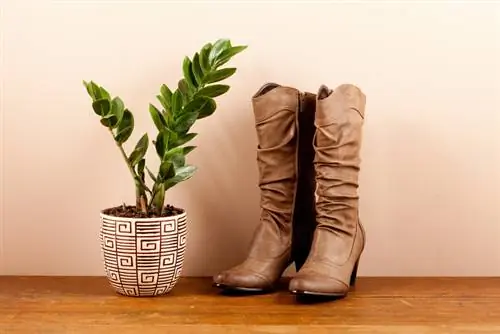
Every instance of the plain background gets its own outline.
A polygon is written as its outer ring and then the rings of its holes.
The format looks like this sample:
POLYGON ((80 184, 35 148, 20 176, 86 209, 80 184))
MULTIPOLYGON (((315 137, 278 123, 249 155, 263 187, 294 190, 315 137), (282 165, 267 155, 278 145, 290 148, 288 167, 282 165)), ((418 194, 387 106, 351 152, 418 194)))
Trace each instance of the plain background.
POLYGON ((198 148, 190 155, 190 162, 200 167, 195 177, 168 192, 168 202, 186 208, 190 217, 188 251, 183 275, 211 275, 239 262, 244 256, 259 214, 259 194, 257 186, 256 143, 250 97, 264 82, 273 81, 314 92, 322 83, 333 87, 346 82, 356 84, 368 95, 360 180, 361 214, 369 236, 360 269, 360 275, 450 275, 500 275, 500 4, 477 1, 364 3, 273 2, 188 3, 161 1, 91 1, 3 0, 1 14, 1 80, 2 196, 0 252, 0 274, 53 275, 103 275, 98 239, 99 209, 133 200, 133 184, 116 147, 92 110, 81 80, 94 80, 122 98, 138 119, 131 146, 144 131, 155 133, 146 107, 153 102, 161 84, 175 85, 180 77, 183 55, 192 55, 205 43, 223 37, 250 47, 231 62, 239 70, 229 81, 231 92, 218 99, 218 109, 215 115, 196 124, 198 148))

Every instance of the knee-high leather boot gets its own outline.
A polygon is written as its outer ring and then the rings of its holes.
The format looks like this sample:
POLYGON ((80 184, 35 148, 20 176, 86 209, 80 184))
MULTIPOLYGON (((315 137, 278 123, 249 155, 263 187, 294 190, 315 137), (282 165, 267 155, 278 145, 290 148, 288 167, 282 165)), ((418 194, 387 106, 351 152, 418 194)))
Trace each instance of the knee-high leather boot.
POLYGON ((345 296, 356 278, 358 262, 365 245, 365 233, 358 216, 358 176, 360 168, 360 150, 362 139, 366 98, 358 87, 348 84, 342 84, 333 91, 323 85, 318 92, 316 106, 316 132, 314 141, 315 155, 314 163, 316 172, 317 192, 316 215, 317 225, 309 255, 304 265, 290 282, 289 288, 292 293, 322 295, 341 297, 345 296))
POLYGON ((294 260, 294 256, 299 257, 296 266, 302 264, 308 253, 314 229, 315 219, 314 192, 315 186, 313 160, 315 151, 312 145, 314 130, 315 95, 301 92, 294 88, 286 87, 273 83, 268 83, 261 87, 253 97, 252 102, 258 143, 257 158, 259 177, 261 215, 259 223, 254 233, 246 259, 239 264, 214 276, 214 285, 223 289, 240 290, 250 292, 261 292, 273 290, 285 270, 294 260), (293 232, 298 224, 310 224, 300 228, 293 232), (303 234, 308 240, 303 238, 297 239, 297 233, 303 234))

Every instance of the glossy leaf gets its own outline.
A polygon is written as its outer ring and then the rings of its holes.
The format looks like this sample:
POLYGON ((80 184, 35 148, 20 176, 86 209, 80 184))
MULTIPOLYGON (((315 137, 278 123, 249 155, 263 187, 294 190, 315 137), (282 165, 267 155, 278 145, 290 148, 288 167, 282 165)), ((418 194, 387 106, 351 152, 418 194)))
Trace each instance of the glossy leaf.
POLYGON ((196 93, 197 96, 204 96, 214 98, 223 94, 227 92, 230 88, 230 86, 226 85, 219 84, 215 84, 213 85, 207 86, 203 88, 196 93))
MULTIPOLYGON (((177 169, 184 166, 185 164, 185 156, 181 154, 175 154, 177 155, 173 155, 170 159, 172 162, 175 169, 177 169)), ((174 175, 170 176, 173 177, 173 176, 174 175)))
POLYGON ((184 147, 183 148, 183 154, 186 155, 188 154, 196 148, 196 146, 186 146, 184 147))
POLYGON ((195 53, 192 63, 192 71, 195 78, 198 83, 201 84, 203 81, 204 74, 200 64, 200 60, 199 53, 195 53))
POLYGON ((123 101, 118 97, 115 97, 111 102, 110 110, 108 114, 101 119, 101 124, 108 127, 113 128, 114 128, 119 125, 123 117, 124 111, 125 110, 123 101))
POLYGON ((206 107, 206 105, 210 103, 211 98, 204 96, 197 96, 196 98, 191 101, 184 107, 183 112, 186 113, 199 113, 200 111, 206 107))
POLYGON ((110 113, 102 118, 100 119, 101 124, 107 127, 112 128, 116 127, 118 124, 118 120, 116 116, 110 113))
POLYGON ((170 101, 169 99, 168 103, 162 95, 158 95, 156 96, 158 100, 161 104, 164 109, 166 110, 170 110, 170 101))
POLYGON ((94 94, 90 85, 90 83, 84 80, 82 82, 89 96, 94 100, 94 94))
POLYGON ((188 166, 184 166, 177 169, 176 172, 175 176, 171 178, 164 182, 164 189, 167 190, 179 183, 185 181, 189 179, 193 176, 197 169, 196 167, 191 165, 186 165, 188 166))
POLYGON ((172 93, 168 86, 164 84, 163 84, 160 89, 161 96, 162 96, 167 104, 168 107, 172 106, 171 105, 172 93))
POLYGON ((178 114, 182 107, 182 96, 180 91, 178 90, 177 90, 173 93, 172 97, 172 101, 171 105, 172 105, 171 109, 173 114, 178 114))
POLYGON ((117 128, 115 138, 116 141, 121 144, 127 141, 131 134, 132 134, 134 127, 134 118, 132 113, 127 109, 125 109, 124 112, 122 119, 117 128))
POLYGON ((90 84, 96 101, 97 100, 103 98, 103 96, 101 92, 100 88, 95 82, 91 81, 90 84))
POLYGON ((178 83, 178 90, 181 94, 182 105, 185 105, 189 99, 190 97, 190 90, 188 84, 187 84, 185 79, 181 79, 178 83))
POLYGON ((209 54, 209 65, 214 66, 217 59, 224 51, 229 49, 231 46, 230 41, 227 39, 218 39, 214 44, 209 54))
POLYGON ((167 124, 163 116, 160 112, 154 105, 150 104, 149 105, 149 111, 152 119, 158 131, 162 131, 167 125, 167 124))
POLYGON ((90 97, 95 101, 100 99, 103 98, 101 91, 99 86, 92 81, 89 82, 83 81, 84 86, 85 86, 90 97))
POLYGON ((172 142, 171 147, 175 147, 180 146, 188 142, 198 135, 196 134, 198 133, 189 133, 177 139, 176 140, 172 142))
POLYGON ((168 128, 171 128, 173 123, 173 113, 170 111, 164 110, 163 112, 162 110, 162 114, 164 118, 164 119, 166 122, 168 128))
POLYGON ((170 159, 174 156, 179 154, 185 156, 196 148, 196 146, 185 146, 183 147, 176 147, 171 149, 164 154, 164 159, 170 159))
POLYGON ((175 123, 174 131, 178 133, 185 133, 188 131, 198 118, 198 113, 196 112, 188 112, 190 113, 185 113, 180 116, 176 121, 175 123))
POLYGON ((95 113, 100 116, 104 117, 105 116, 109 113, 110 109, 110 101, 106 99, 98 99, 92 103, 92 107, 95 113))
POLYGON ((198 114, 198 119, 202 119, 211 115, 215 112, 217 106, 215 100, 211 99, 209 99, 207 104, 205 104, 198 114))
POLYGON ((192 72, 191 64, 192 64, 191 60, 186 56, 184 59, 183 64, 183 68, 184 80, 185 78, 187 84, 192 87, 198 87, 198 83, 196 81, 192 72))
POLYGON ((122 120, 124 113, 125 110, 123 102, 119 97, 115 97, 111 102, 111 106, 110 111, 107 115, 102 118, 101 119, 101 124, 108 127, 112 128, 116 128, 122 120))
POLYGON ((169 141, 169 132, 164 130, 164 131, 158 133, 155 142, 155 148, 157 153, 159 157, 163 157, 168 149, 169 141))
POLYGON ((175 171, 174 166, 172 162, 168 160, 164 160, 160 165, 158 174, 159 180, 164 181, 174 176, 175 175, 175 171))
POLYGON ((212 43, 208 43, 203 46, 201 51, 200 54, 200 62, 201 70, 202 68, 204 74, 208 73, 211 69, 209 62, 209 55, 212 47, 212 43))
POLYGON ((120 122, 123 116, 125 109, 125 108, 124 104, 120 97, 115 97, 111 102, 111 113, 115 115, 117 117, 118 121, 119 122, 120 122))
POLYGON ((131 154, 130 153, 129 160, 130 164, 133 166, 137 165, 141 159, 143 159, 147 151, 149 143, 149 139, 147 133, 140 138, 131 154))
POLYGON ((221 81, 231 76, 236 72, 236 68, 226 68, 218 70, 211 72, 205 77, 204 82, 207 84, 216 82, 221 81))
POLYGON ((102 98, 105 98, 109 100, 111 99, 109 92, 108 92, 102 87, 99 88, 100 92, 102 98))
POLYGON ((220 54, 216 62, 215 63, 215 67, 217 68, 228 62, 233 57, 237 54, 243 51, 248 47, 246 46, 236 46, 225 50, 220 54))

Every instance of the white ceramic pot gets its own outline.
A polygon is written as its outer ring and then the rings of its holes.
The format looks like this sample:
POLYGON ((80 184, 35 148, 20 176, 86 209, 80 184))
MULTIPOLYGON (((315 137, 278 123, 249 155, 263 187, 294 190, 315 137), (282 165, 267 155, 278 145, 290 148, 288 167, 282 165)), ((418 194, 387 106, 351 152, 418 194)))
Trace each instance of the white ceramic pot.
POLYGON ((165 294, 171 291, 180 277, 183 266, 187 235, 187 218, 185 210, 183 213, 175 216, 159 218, 127 218, 110 216, 102 213, 100 215, 101 221, 100 234, 101 252, 107 278, 113 289, 119 294, 136 297, 145 296, 156 296, 165 294))

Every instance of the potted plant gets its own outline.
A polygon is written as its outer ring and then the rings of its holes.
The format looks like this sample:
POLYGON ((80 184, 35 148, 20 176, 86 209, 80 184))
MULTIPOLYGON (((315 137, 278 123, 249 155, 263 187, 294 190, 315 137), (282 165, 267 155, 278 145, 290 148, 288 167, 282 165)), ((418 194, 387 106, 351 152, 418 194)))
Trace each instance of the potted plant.
POLYGON ((120 294, 130 296, 154 296, 166 294, 175 286, 181 274, 186 246, 187 230, 187 214, 185 209, 172 206, 166 200, 166 192, 178 184, 191 178, 198 168, 187 163, 186 156, 196 148, 188 143, 198 135, 190 130, 196 121, 212 115, 217 107, 215 98, 226 93, 230 87, 220 82, 236 73, 235 67, 222 68, 232 57, 246 49, 246 46, 232 46, 231 41, 227 39, 220 39, 212 43, 207 43, 191 58, 185 57, 182 64, 183 76, 178 82, 175 91, 163 83, 157 96, 160 106, 149 104, 149 112, 157 132, 152 140, 158 159, 158 169, 150 170, 146 156, 150 143, 150 137, 146 132, 140 137, 129 154, 124 146, 134 132, 134 113, 127 108, 120 97, 111 95, 106 89, 92 81, 83 83, 92 101, 92 109, 100 119, 100 123, 108 130, 121 155, 133 182, 136 200, 135 205, 121 205, 105 208, 100 213, 100 229, 99 236, 106 275, 111 286, 120 294))

